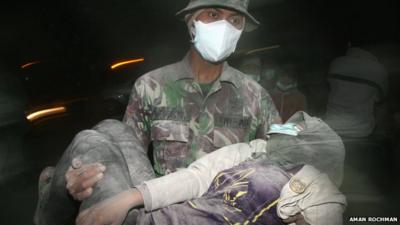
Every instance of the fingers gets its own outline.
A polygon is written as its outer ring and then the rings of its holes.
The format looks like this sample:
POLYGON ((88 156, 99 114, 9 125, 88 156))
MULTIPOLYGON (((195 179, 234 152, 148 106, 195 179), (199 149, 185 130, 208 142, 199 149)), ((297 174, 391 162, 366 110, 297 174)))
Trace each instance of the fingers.
POLYGON ((125 219, 130 207, 124 200, 126 199, 126 194, 120 193, 112 197, 101 202, 91 206, 90 208, 86 209, 80 213, 76 219, 76 225, 121 225, 125 219))
POLYGON ((90 217, 92 217, 90 212, 90 208, 89 210, 85 210, 84 212, 80 213, 76 219, 76 225, 91 225, 91 223, 95 220, 90 217))
POLYGON ((283 220, 284 223, 288 224, 295 223, 297 225, 307 225, 307 224, 302 214, 298 213, 300 214, 297 214, 288 218, 283 220))
POLYGON ((76 225, 106 225, 110 223, 106 223, 106 218, 102 215, 101 210, 99 211, 98 205, 95 205, 88 209, 87 209, 80 213, 79 214, 75 221, 76 225))
POLYGON ((91 174, 91 175, 84 178, 85 180, 82 179, 81 182, 81 184, 77 184, 78 189, 79 187, 78 191, 82 191, 88 189, 88 188, 92 188, 96 183, 104 177, 104 174, 101 172, 96 172, 98 173, 91 174))
POLYGON ((75 193, 73 196, 75 200, 82 201, 89 197, 90 197, 93 192, 93 189, 92 188, 88 188, 83 191, 78 193, 75 193))
POLYGON ((295 215, 283 220, 283 222, 288 224, 296 222, 297 218, 298 220, 298 215, 300 214, 297 214, 295 215))
POLYGON ((72 163, 72 168, 77 169, 79 169, 82 165, 82 163, 80 159, 79 158, 75 158, 73 159, 71 165, 72 163))
POLYGON ((92 163, 94 164, 90 164, 84 165, 76 169, 73 167, 69 167, 65 177, 67 182, 72 181, 74 181, 78 179, 82 179, 84 180, 92 177, 100 173, 103 173, 105 170, 106 169, 104 165, 97 163, 92 163))
POLYGON ((104 172, 106 168, 103 165, 96 163, 97 164, 80 165, 79 169, 75 169, 71 166, 65 176, 68 191, 74 198, 78 200, 82 200, 87 197, 91 195, 92 191, 92 187, 100 180, 104 177, 103 171, 104 172))
POLYGON ((121 220, 116 220, 110 225, 121 225, 122 224, 124 220, 123 219, 121 220))
POLYGON ((85 211, 81 213, 80 213, 76 219, 75 222, 76 225, 84 225, 85 216, 86 211, 85 211))
POLYGON ((296 218, 294 217, 290 217, 288 218, 283 220, 284 223, 288 224, 292 223, 296 221, 296 218))

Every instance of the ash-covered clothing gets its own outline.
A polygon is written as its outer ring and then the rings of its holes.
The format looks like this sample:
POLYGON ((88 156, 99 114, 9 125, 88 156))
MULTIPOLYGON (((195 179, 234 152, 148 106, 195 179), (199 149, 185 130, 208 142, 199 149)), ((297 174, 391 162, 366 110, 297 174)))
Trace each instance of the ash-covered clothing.
MULTIPOLYGON (((152 180, 155 175, 147 156, 146 149, 139 145, 136 133, 131 127, 119 121, 113 120, 106 120, 96 126, 92 129, 81 132, 77 135, 58 163, 53 177, 47 186, 48 191, 40 197, 36 213, 36 224, 46 225, 72 224, 78 210, 76 203, 67 194, 64 176, 71 164, 71 160, 78 157, 85 164, 99 162, 107 167, 104 178, 94 187, 92 195, 81 204, 81 211, 120 192, 139 185, 144 182, 147 185, 138 187, 144 196, 146 209, 151 210, 204 195, 209 188, 213 180, 219 172, 230 168, 248 159, 264 156, 287 172, 298 165, 310 164, 321 171, 326 172, 335 184, 340 185, 344 150, 339 137, 325 124, 317 118, 310 117, 304 113, 299 112, 288 121, 294 123, 304 128, 295 136, 277 133, 277 128, 274 133, 268 132, 270 136, 268 143, 263 140, 253 140, 250 144, 241 143, 225 147, 206 155, 190 165, 188 169, 181 169, 174 173, 152 180)), ((132 210, 123 225, 130 225, 135 224, 137 211, 132 210)), ((226 181, 233 181, 226 173, 226 181)), ((259 188, 264 191, 262 184, 259 188)), ((183 214, 182 221, 186 218, 183 214)), ((255 181, 259 180, 256 175, 255 181)), ((284 130, 289 129, 289 125, 284 130)), ((218 197, 218 193, 214 197, 218 197)))
POLYGON ((298 111, 305 111, 307 108, 307 100, 304 94, 301 92, 296 88, 290 90, 284 91, 282 91, 277 88, 276 88, 270 91, 270 93, 276 107, 282 119, 283 123, 285 122, 298 111))
MULTIPOLYGON (((277 212, 280 218, 286 219, 301 212, 304 217, 306 222, 311 225, 339 225, 343 224, 343 219, 342 215, 347 204, 345 197, 331 181, 327 175, 318 171, 313 166, 305 165, 302 169, 292 176, 289 182, 282 188, 279 201, 277 207, 277 212)), ((295 225, 293 222, 291 225, 295 225)))
POLYGON ((266 147, 266 142, 262 140, 253 140, 250 144, 240 143, 224 147, 202 157, 194 162, 186 169, 181 169, 175 172, 156 179, 146 181, 141 185, 137 187, 144 197, 144 206, 146 211, 152 211, 175 203, 202 196, 209 188, 213 180, 219 172, 229 169, 247 160, 252 159, 252 154, 256 154, 256 155, 265 153, 266 147))
POLYGON ((137 220, 137 225, 176 225, 180 224, 191 225, 200 225, 207 224, 211 225, 228 224, 253 224, 260 225, 264 224, 275 225, 285 225, 277 213, 277 205, 279 201, 280 191, 290 178, 288 174, 277 166, 260 162, 248 161, 232 168, 221 172, 217 174, 207 192, 200 198, 193 199, 179 204, 171 205, 150 213, 141 212, 137 220))
POLYGON ((308 223, 312 225, 340 225, 342 221, 342 214, 346 205, 345 197, 330 180, 327 175, 321 173, 311 166, 298 167, 290 170, 284 170, 273 162, 262 158, 255 159, 259 153, 265 152, 267 143, 262 140, 254 140, 249 144, 238 144, 225 147, 207 155, 196 161, 187 168, 154 180, 146 181, 144 185, 137 188, 142 192, 145 202, 145 208, 146 212, 142 210, 137 220, 137 224, 143 225, 156 224, 174 225, 179 224, 189 224, 193 225, 210 224, 264 224, 279 225, 284 224, 281 220, 302 213, 308 223), (183 203, 171 205, 185 200, 190 200, 183 203), (234 166, 229 169, 223 169, 230 166, 234 166))
POLYGON ((281 218, 286 218, 301 212, 308 223, 312 225, 340 224, 346 203, 345 198, 337 188, 341 184, 344 158, 344 148, 341 140, 322 120, 309 116, 303 112, 298 112, 288 121, 296 124, 296 131, 291 135, 285 134, 289 126, 284 129, 276 129, 269 132, 270 138, 267 142, 263 140, 254 140, 249 144, 243 143, 227 146, 211 153, 197 160, 186 169, 181 169, 174 173, 153 180, 145 181, 143 185, 136 186, 143 196, 146 213, 142 211, 141 215, 138 220, 141 224, 202 224, 211 224, 221 222, 243 223, 254 218, 253 211, 247 209, 254 207, 253 203, 264 209, 262 216, 266 216, 265 220, 261 220, 268 224, 280 224, 279 220, 274 220, 277 209, 281 218), (247 196, 255 196, 252 202, 236 201, 247 196), (238 198, 229 206, 227 199, 233 199, 231 192, 238 198), (183 204, 169 205, 184 201, 194 199, 183 204), (258 199, 265 200, 265 204, 261 204, 258 199), (246 175, 244 179, 240 180, 240 175, 246 175), (270 210, 276 203, 278 208, 270 210), (232 210, 237 213, 229 214, 232 210), (217 185, 220 189, 214 189, 217 185), (211 222, 205 222, 208 218, 211 222))
MULTIPOLYGON (((77 134, 58 162, 51 179, 47 182, 43 183, 39 197, 34 220, 36 225, 59 225, 74 224, 78 212, 86 209, 117 194, 130 189, 144 181, 156 178, 151 163, 147 155, 146 149, 139 145, 133 129, 120 121, 114 120, 106 120, 101 122, 91 129, 82 131, 77 134), (72 164, 74 158, 80 159, 83 165, 94 163, 100 163, 106 166, 107 169, 103 178, 94 185, 92 195, 79 204, 67 193, 65 175, 72 164)), ((125 221, 124 225, 135 225, 136 211, 132 211, 125 221)))
POLYGON ((271 123, 280 123, 280 118, 270 97, 262 87, 237 70, 224 63, 222 74, 213 84, 208 93, 204 94, 199 84, 194 79, 194 75, 189 64, 187 55, 181 62, 166 66, 151 72, 139 78, 134 85, 131 96, 124 118, 124 122, 133 128, 142 145, 146 148, 152 141, 154 153, 155 170, 160 176, 180 168, 185 168, 196 159, 221 147, 240 142, 248 142, 257 138, 265 139, 268 128, 271 123))
POLYGON ((388 91, 388 82, 387 73, 383 65, 379 62, 377 58, 369 52, 358 48, 350 48, 347 52, 345 56, 339 57, 332 61, 329 70, 328 81, 330 85, 330 92, 325 119, 328 124, 339 134, 345 137, 360 138, 369 136, 373 131, 377 124, 376 117, 378 104, 383 102, 388 91))

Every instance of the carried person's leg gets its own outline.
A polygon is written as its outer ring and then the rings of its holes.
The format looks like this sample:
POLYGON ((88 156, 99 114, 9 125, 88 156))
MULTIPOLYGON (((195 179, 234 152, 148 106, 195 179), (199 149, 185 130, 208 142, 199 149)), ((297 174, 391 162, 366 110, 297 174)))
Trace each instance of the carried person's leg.
POLYGON ((118 193, 140 183, 145 180, 153 178, 154 174, 145 149, 139 143, 132 130, 124 124, 118 121, 112 120, 106 120, 97 125, 91 130, 82 131, 77 135, 60 160, 49 183, 44 185, 38 204, 35 216, 35 223, 39 225, 53 225, 73 224, 79 209, 79 202, 73 200, 66 188, 65 174, 70 166, 72 159, 77 158, 81 161, 83 165, 94 163, 100 163, 107 167, 104 177, 93 188, 93 192, 91 196, 83 201, 80 207, 81 211, 118 193))

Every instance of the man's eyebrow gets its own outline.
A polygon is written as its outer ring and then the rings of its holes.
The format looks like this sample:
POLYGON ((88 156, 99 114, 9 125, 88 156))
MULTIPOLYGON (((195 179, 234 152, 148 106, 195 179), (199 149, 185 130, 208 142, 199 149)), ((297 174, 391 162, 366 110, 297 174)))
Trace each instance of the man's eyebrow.
POLYGON ((209 8, 209 10, 214 10, 220 13, 222 13, 222 12, 221 8, 209 8))
MULTIPOLYGON (((222 13, 224 8, 220 8, 214 7, 216 8, 208 8, 211 10, 215 10, 220 13, 222 13)), ((234 12, 229 16, 235 16, 239 15, 240 16, 244 16, 239 12, 235 11, 231 11, 234 12)))

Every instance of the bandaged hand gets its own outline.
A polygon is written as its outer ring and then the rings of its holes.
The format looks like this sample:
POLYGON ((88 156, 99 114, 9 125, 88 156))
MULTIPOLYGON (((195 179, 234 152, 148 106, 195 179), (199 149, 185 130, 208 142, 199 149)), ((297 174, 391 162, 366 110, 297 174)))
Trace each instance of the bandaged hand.
POLYGON ((107 168, 103 165, 98 163, 83 165, 79 159, 76 158, 72 160, 72 164, 69 168, 65 176, 66 183, 66 187, 70 195, 76 200, 82 201, 87 198, 92 194, 93 190, 93 186, 100 180, 104 177, 104 173, 107 168))
POLYGON ((143 205, 143 198, 140 192, 135 189, 131 189, 123 192, 101 202, 96 204, 85 210, 81 212, 78 216, 76 220, 76 225, 121 225, 125 219, 130 209, 143 205))

